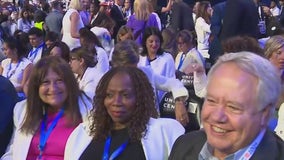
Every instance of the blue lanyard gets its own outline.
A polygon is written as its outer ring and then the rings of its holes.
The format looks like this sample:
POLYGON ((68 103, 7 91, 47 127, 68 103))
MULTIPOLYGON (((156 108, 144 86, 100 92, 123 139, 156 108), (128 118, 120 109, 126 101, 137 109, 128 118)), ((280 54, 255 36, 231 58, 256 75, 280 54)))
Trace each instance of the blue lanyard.
POLYGON ((46 131, 46 127, 47 115, 45 112, 44 116, 44 120, 43 118, 41 125, 40 138, 39 147, 38 145, 40 153, 38 157, 38 159, 41 159, 42 158, 42 154, 44 150, 44 148, 46 144, 47 140, 49 137, 52 131, 55 127, 61 117, 63 116, 64 110, 62 107, 61 109, 52 122, 50 126, 46 131))
POLYGON ((246 150, 239 159, 242 160, 249 160, 254 153, 256 149, 261 141, 266 131, 264 128, 257 137, 252 143, 246 150))
POLYGON ((28 56, 29 60, 31 60, 33 62, 36 57, 38 50, 44 46, 44 43, 43 43, 37 47, 34 51, 30 51, 29 55, 28 56))
POLYGON ((180 69, 185 59, 186 54, 185 53, 181 53, 183 54, 181 55, 179 64, 177 70, 181 70, 180 69))
POLYGON ((12 75, 14 75, 18 67, 21 62, 20 59, 18 62, 14 70, 10 73, 10 72, 12 68, 12 59, 11 62, 10 62, 6 77, 8 79, 10 79, 12 75))
POLYGON ((106 141, 105 144, 103 155, 103 156, 102 160, 112 160, 119 156, 125 149, 128 143, 128 141, 127 141, 117 148, 110 156, 109 158, 109 152, 111 140, 111 137, 109 136, 106 141))

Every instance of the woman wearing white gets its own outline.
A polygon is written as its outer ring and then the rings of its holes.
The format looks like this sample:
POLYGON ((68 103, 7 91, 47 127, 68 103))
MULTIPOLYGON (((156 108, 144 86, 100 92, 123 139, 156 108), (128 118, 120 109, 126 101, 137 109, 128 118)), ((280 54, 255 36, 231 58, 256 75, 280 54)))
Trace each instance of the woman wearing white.
POLYGON ((95 61, 97 61, 97 63, 95 67, 95 72, 106 73, 109 69, 110 67, 109 62, 109 58, 106 51, 105 50, 102 45, 97 36, 91 31, 87 28, 83 28, 79 30, 80 36, 80 42, 82 47, 86 47, 87 48, 91 51, 94 51, 94 53, 93 53, 95 61))
POLYGON ((34 67, 30 77, 27 100, 24 100, 16 104, 13 114, 14 130, 13 136, 5 154, 1 158, 1 160, 24 160, 47 159, 52 159, 63 160, 67 153, 65 151, 65 147, 70 135, 77 126, 82 122, 87 121, 92 107, 91 103, 80 91, 75 78, 70 68, 69 64, 62 59, 54 56, 49 56, 40 59, 34 67))
POLYGON ((77 74, 77 80, 79 84, 79 88, 83 91, 84 91, 87 96, 92 100, 95 95, 95 90, 99 81, 104 74, 104 73, 97 70, 96 70, 95 66, 97 65, 97 61, 94 61, 94 57, 92 53, 87 49, 83 47, 73 49, 70 53, 70 65, 73 72, 73 73, 77 74))
POLYGON ((206 1, 203 1, 199 4, 196 17, 196 21, 195 28, 197 36, 197 47, 198 51, 202 54, 204 58, 208 58, 211 56, 208 54, 209 46, 209 37, 211 32, 210 27, 211 24, 210 19, 213 11, 211 7, 210 2, 206 1))
POLYGON ((79 13, 82 7, 81 4, 81 0, 71 0, 69 6, 69 8, 65 14, 63 18, 62 29, 63 34, 62 41, 66 43, 69 47, 71 51, 72 49, 80 46, 79 36, 79 30, 84 27, 84 25, 79 13))
POLYGON ((9 38, 4 41, 3 49, 7 59, 4 59, 1 63, 0 70, 0 74, 9 79, 15 87, 19 97, 24 98, 23 91, 23 87, 27 81, 32 69, 32 63, 28 59, 24 57, 24 52, 19 41, 13 38, 9 38))
MULTIPOLYGON (((175 71, 174 60, 171 54, 169 53, 164 52, 161 48, 161 44, 163 40, 160 30, 156 27, 147 27, 144 32, 144 34, 142 40, 143 51, 142 52, 139 61, 138 66, 149 66, 153 69, 154 73, 170 78, 175 78, 175 71)), ((158 93, 158 102, 160 102, 165 92, 159 90, 158 93)))

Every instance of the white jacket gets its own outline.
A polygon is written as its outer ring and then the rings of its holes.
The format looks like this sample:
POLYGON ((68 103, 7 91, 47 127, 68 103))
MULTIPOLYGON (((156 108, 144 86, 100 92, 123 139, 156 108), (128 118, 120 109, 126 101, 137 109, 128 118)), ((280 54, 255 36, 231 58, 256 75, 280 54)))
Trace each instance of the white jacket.
MULTIPOLYGON (((20 128, 24 120, 27 105, 26 100, 17 103, 14 109, 14 117, 13 115, 14 123, 14 131, 10 143, 7 148, 6 152, 1 158, 1 160, 26 160, 29 149, 32 139, 33 135, 29 134, 27 135, 20 131, 20 128)), ((79 98, 79 104, 83 122, 88 121, 88 117, 92 108, 92 103, 84 96, 83 98, 79 98)), ((66 150, 65 148, 65 153, 63 154, 66 154, 66 150)))
MULTIPOLYGON (((167 160, 170 153, 173 145, 176 139, 185 132, 184 128, 182 127, 180 123, 173 119, 163 118, 157 118, 159 119, 150 118, 148 125, 148 131, 145 138, 144 136, 141 141, 144 153, 147 160, 167 160)), ((93 139, 89 134, 89 127, 88 123, 82 123, 73 131, 68 140, 66 146, 65 151, 65 155, 64 160, 78 160, 84 151, 93 139)))
POLYGON ((93 99, 93 98, 95 95, 95 91, 98 84, 100 80, 104 74, 104 73, 98 70, 94 67, 88 67, 85 72, 81 79, 78 79, 79 87, 82 91, 84 91, 89 98, 93 99))

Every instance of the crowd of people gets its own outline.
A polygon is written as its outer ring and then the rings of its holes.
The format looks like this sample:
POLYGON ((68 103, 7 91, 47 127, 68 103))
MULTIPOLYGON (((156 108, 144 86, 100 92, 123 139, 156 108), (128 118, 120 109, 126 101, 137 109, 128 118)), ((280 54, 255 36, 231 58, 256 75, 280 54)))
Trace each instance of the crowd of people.
POLYGON ((284 159, 284 49, 284 0, 224 0, 216 1, 196 0, 169 0, 165 2, 149 0, 19 0, 10 1, 0 1, 0 101, 3 106, 0 115, 0 159, 7 160, 63 159, 67 160, 100 159, 137 159, 158 160, 162 159, 179 160, 237 159, 277 160, 284 159))

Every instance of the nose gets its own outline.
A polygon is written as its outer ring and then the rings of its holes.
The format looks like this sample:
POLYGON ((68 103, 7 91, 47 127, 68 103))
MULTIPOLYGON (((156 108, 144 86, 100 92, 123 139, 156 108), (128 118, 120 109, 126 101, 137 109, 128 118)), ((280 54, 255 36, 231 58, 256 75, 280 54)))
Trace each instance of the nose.
POLYGON ((118 95, 115 95, 113 100, 113 104, 116 106, 121 106, 122 102, 122 96, 118 95))
POLYGON ((211 117, 214 122, 223 123, 225 123, 226 122, 228 117, 227 116, 225 111, 225 107, 223 106, 219 106, 217 107, 212 110, 211 117))
POLYGON ((49 90, 52 91, 56 91, 58 88, 58 83, 56 82, 51 82, 49 86, 49 90))

